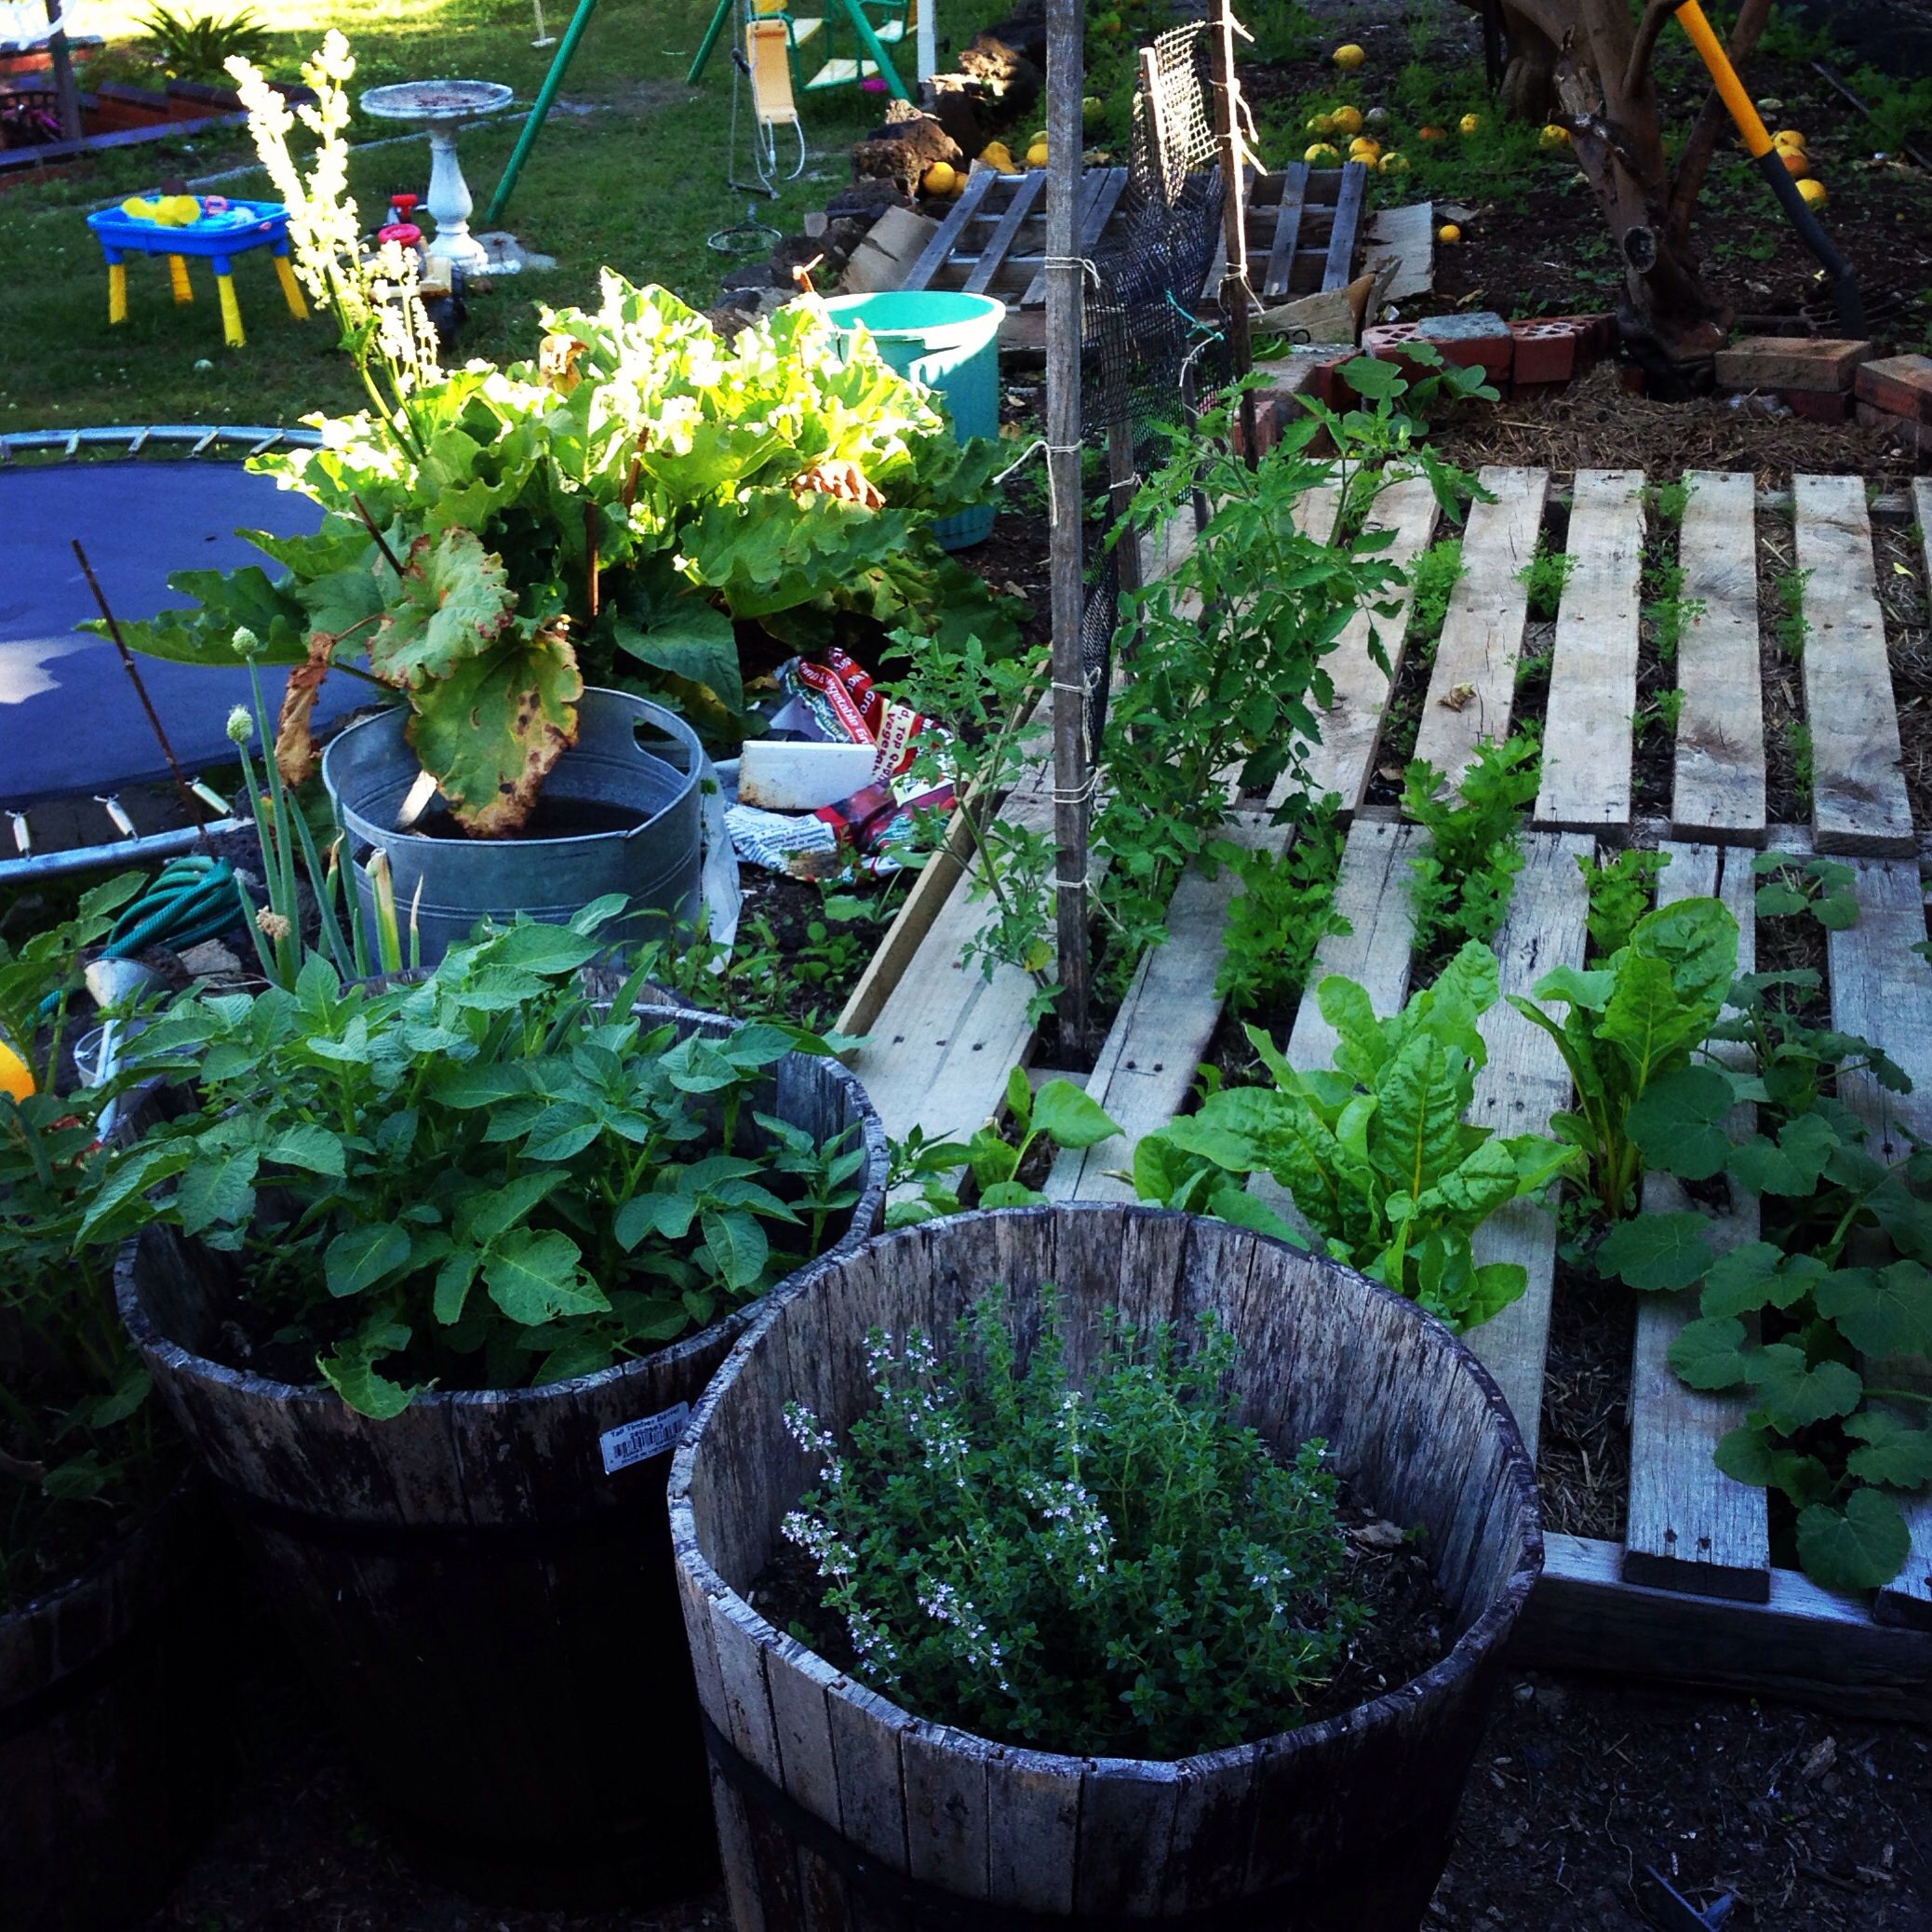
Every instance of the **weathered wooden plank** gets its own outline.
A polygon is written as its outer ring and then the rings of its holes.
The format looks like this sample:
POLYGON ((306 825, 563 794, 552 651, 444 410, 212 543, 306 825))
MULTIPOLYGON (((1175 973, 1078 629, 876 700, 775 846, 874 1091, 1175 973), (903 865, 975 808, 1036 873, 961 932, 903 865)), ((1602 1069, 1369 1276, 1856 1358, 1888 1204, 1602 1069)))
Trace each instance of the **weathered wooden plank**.
POLYGON ((1463 575, 1452 593, 1417 734, 1415 751, 1457 786, 1481 741, 1507 737, 1513 709, 1516 669, 1527 614, 1527 589, 1520 575, 1534 555, 1549 486, 1547 471, 1484 466, 1478 478, 1493 499, 1471 504, 1463 543, 1463 575))
POLYGON ((1671 825, 1673 836, 1763 844, 1765 825, 1765 756, 1757 600, 1753 478, 1748 474, 1694 472, 1685 475, 1690 492, 1681 525, 1679 557, 1684 572, 1681 597, 1693 609, 1679 643, 1679 683, 1683 695, 1676 734, 1671 825))
POLYGON ((1882 610, 1878 602, 1870 521, 1859 477, 1797 476, 1793 485, 1797 564, 1805 576, 1803 588, 1805 702, 1812 751, 1814 838, 1818 852, 1893 856, 1913 851, 1912 829, 1882 610))
POLYGON ((1290 165, 1284 171, 1280 205, 1260 292, 1265 301, 1287 296, 1303 218, 1309 169, 1306 162, 1290 165))
MULTIPOLYGON (((1305 789, 1314 798, 1338 792, 1345 814, 1358 812, 1367 793, 1392 677, 1400 674, 1413 601, 1413 585, 1406 576, 1383 600, 1390 614, 1365 608, 1355 615, 1322 664, 1334 685, 1334 702, 1321 716, 1321 741, 1307 749, 1305 789), (1372 653, 1372 642, 1386 657, 1389 668, 1386 674, 1372 653)), ((1439 507, 1428 479, 1413 476, 1389 486, 1378 496, 1366 520, 1367 530, 1393 531, 1390 546, 1376 555, 1406 572, 1431 542, 1439 507)))
POLYGON ((1345 163, 1337 195, 1335 217, 1321 287, 1323 291, 1342 288, 1352 279, 1354 251, 1369 171, 1363 164, 1345 163))
MULTIPOLYGON (((1506 1135, 1546 1132, 1550 1115, 1568 1106, 1572 1088, 1555 1042, 1507 1003, 1507 995, 1531 995, 1536 983, 1559 964, 1584 965, 1588 892, 1576 862, 1592 854, 1592 840, 1575 834, 1531 834, 1525 837, 1525 864, 1517 879, 1509 916, 1496 942, 1504 1000, 1480 1023, 1489 1057, 1477 1078, 1469 1120, 1506 1135)), ((1536 1452, 1555 1260, 1556 1221, 1552 1204, 1515 1201, 1486 1220, 1472 1240, 1477 1263, 1516 1262, 1529 1277, 1524 1295, 1465 1338, 1504 1391, 1532 1456, 1536 1452)))
MULTIPOLYGON (((1201 302, 1217 302, 1227 264, 1227 245, 1225 224, 1217 239, 1199 296, 1201 302)), ((1257 169, 1251 165, 1244 165, 1240 191, 1244 210, 1252 200, 1259 175, 1257 169)), ((1217 209, 1221 207, 1218 191, 1222 172, 1216 167, 1211 184, 1211 197, 1217 209)))
MULTIPOLYGON (((1699 1314, 1696 1291, 1638 1295, 1630 1409, 1630 1470, 1622 1575, 1634 1582, 1764 1603, 1770 1590, 1766 1492, 1724 1475, 1711 1459, 1719 1439, 1744 1422, 1751 1404, 1740 1397, 1692 1390, 1670 1369, 1667 1352, 1687 1322, 1699 1314)), ((1754 879, 1748 849, 1665 844, 1670 862, 1659 879, 1659 905, 1696 896, 1720 896, 1739 922, 1739 973, 1755 971, 1754 879)), ((1736 1189, 1728 1213, 1713 1219, 1711 1239, 1721 1250, 1759 1238, 1757 1199, 1736 1189)), ((1651 1174, 1644 1182, 1642 1205, 1645 1213, 1680 1212, 1691 1204, 1680 1185, 1669 1175, 1651 1174)), ((1750 1133, 1753 1109, 1743 1107, 1733 1124, 1737 1133, 1750 1133)), ((1749 1051, 1723 1049, 1735 1059, 1749 1051)))
POLYGON ((1644 534, 1642 471, 1578 471, 1566 547, 1572 567, 1561 597, 1546 714, 1540 786, 1534 815, 1538 825, 1573 830, 1628 825, 1631 812, 1632 731, 1638 678, 1641 556, 1644 534))
MULTIPOLYGON (((1087 1082, 1086 1091, 1123 1130, 1121 1134, 1090 1148, 1064 1150, 1056 1160, 1043 1188, 1050 1200, 1134 1200, 1133 1183, 1114 1176, 1131 1168, 1133 1147, 1144 1135, 1160 1130, 1178 1113, 1217 1025, 1223 1001, 1215 990, 1222 959, 1228 909, 1240 890, 1233 869, 1223 866, 1212 880, 1192 867, 1183 878, 1170 904, 1165 939, 1144 955, 1087 1082)), ((1228 828, 1228 837, 1255 850, 1282 850, 1291 839, 1291 830, 1254 820, 1228 828)))
MULTIPOLYGON (((1860 915, 1856 926, 1829 933, 1828 965, 1832 1024, 1837 1029, 1870 1040, 1886 1052, 1912 1081, 1911 1093, 1891 1094, 1866 1075, 1846 1076, 1839 1083, 1839 1095, 1871 1125, 1872 1153, 1892 1164, 1911 1151, 1907 1135, 1932 1139, 1932 965, 1910 949, 1926 938, 1924 888, 1915 861, 1854 860, 1855 886, 1860 915)), ((1903 1499, 1912 1550, 1900 1576, 1878 1595, 1878 1618, 1932 1631, 1932 1495, 1903 1499)), ((1932 1373, 1923 1360, 1883 1365, 1885 1384, 1932 1389, 1932 1373)))
POLYGON ((1002 266, 1026 221, 1029 219, 1041 200, 1048 174, 1045 169, 1028 169, 1014 186, 1006 208, 982 248, 963 284, 963 293, 982 294, 987 291, 1002 266))
POLYGON ((1727 1692, 1784 1699, 1861 1721, 1932 1723, 1932 1644, 1920 1633, 1876 1624, 1861 1604, 1822 1590, 1795 1570, 1773 1569, 1768 1603, 1761 1605, 1645 1587, 1619 1577, 1622 1550, 1615 1543, 1546 1532, 1546 1568, 1511 1644, 1510 1660, 1520 1667, 1614 1672, 1621 1678, 1648 1677, 1727 1692))
MULTIPOLYGON (((964 881, 946 899, 914 958, 883 1002, 865 1043, 850 1060, 893 1138, 904 1138, 917 1125, 931 1137, 970 1134, 997 1109, 1008 1070, 1026 1055, 1035 1029, 1026 1011, 1037 988, 1031 976, 1013 966, 998 965, 988 978, 978 962, 960 964, 963 948, 998 913, 990 899, 972 904, 968 885, 978 862, 976 858, 964 881)), ((1053 800, 1039 794, 1015 794, 1003 808, 1003 815, 1036 831, 1051 833, 1053 800)))
MULTIPOLYGON (((1082 257, 1092 253, 1124 191, 1128 175, 1125 168, 1088 170, 1082 177, 1082 195, 1079 222, 1079 248, 1082 257)), ((1021 306, 1028 310, 1042 307, 1045 301, 1045 270, 1043 262, 1022 296, 1021 306)))
POLYGON ((925 290, 963 236, 970 223, 978 218, 995 182, 1006 179, 989 166, 974 167, 966 187, 902 282, 902 289, 925 290))

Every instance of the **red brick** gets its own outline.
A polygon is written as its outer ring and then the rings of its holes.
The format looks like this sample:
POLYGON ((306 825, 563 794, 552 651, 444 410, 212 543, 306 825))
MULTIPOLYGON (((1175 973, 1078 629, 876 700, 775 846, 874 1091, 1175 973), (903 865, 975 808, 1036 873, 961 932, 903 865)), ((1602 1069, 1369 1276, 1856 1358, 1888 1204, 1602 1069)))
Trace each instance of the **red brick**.
POLYGON ((1822 423, 1838 424, 1849 419, 1853 399, 1848 393, 1830 393, 1799 389, 1781 391, 1782 399, 1799 418, 1822 423))
POLYGON ((1509 324, 1514 345, 1512 374, 1520 394, 1524 385, 1537 386, 1565 383, 1576 372, 1579 343, 1588 333, 1587 326, 1567 318, 1513 321, 1509 324))
POLYGON ((1932 423, 1932 358, 1923 355, 1909 355, 1866 363, 1858 369, 1855 391, 1858 401, 1898 416, 1909 418, 1922 423, 1932 423))
POLYGON ((1861 426, 1880 433, 1905 454, 1932 459, 1932 424, 1922 423, 1894 414, 1860 401, 1857 406, 1857 419, 1861 426))
POLYGON ((1740 338, 1716 353, 1713 369, 1718 388, 1729 392, 1762 390, 1788 394, 1794 391, 1829 394, 1850 391, 1858 366, 1874 358, 1877 350, 1867 341, 1773 337, 1740 338))

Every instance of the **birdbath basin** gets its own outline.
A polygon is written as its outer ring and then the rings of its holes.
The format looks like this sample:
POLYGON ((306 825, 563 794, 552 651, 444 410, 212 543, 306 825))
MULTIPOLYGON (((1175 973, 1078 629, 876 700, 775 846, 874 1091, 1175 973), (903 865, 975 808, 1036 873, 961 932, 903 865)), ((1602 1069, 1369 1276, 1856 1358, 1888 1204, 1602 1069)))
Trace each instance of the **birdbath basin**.
POLYGON ((436 80, 388 85, 367 90, 361 97, 362 111, 375 117, 400 121, 427 128, 431 150, 431 175, 425 202, 436 230, 425 251, 444 258, 469 275, 488 271, 490 260, 481 244, 470 234, 468 222, 474 204, 457 158, 455 134, 460 122, 503 110, 513 99, 513 89, 502 84, 470 80, 436 80))

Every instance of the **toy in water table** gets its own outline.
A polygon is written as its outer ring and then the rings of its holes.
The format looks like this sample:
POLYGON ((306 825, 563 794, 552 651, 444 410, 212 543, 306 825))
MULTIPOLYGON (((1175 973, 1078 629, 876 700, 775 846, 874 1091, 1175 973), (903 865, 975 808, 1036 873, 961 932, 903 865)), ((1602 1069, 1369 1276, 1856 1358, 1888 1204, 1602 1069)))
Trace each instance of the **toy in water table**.
POLYGON ((245 337, 232 280, 232 258, 265 247, 272 251, 275 270, 290 314, 302 320, 307 312, 288 260, 288 210, 280 204, 208 195, 201 197, 165 189, 156 195, 131 197, 118 207, 88 215, 87 223, 101 245, 109 269, 109 322, 119 325, 128 319, 125 259, 131 253, 167 256, 175 302, 192 302, 186 257, 208 258, 214 268, 225 340, 230 346, 243 346, 245 337))

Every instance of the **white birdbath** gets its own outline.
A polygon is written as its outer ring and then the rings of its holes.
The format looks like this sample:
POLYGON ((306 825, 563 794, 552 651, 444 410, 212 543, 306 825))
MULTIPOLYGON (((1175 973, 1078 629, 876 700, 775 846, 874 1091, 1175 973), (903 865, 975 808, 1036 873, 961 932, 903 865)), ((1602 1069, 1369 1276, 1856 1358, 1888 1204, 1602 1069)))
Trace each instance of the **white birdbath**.
POLYGON ((513 101, 513 89, 501 84, 466 80, 437 80, 389 85, 367 90, 360 99, 363 110, 375 117, 398 120, 427 128, 432 164, 425 206, 436 227, 434 238, 426 244, 426 253, 442 257, 469 275, 487 273, 491 265, 487 250, 469 232, 468 220, 475 205, 457 159, 455 128, 464 120, 500 111, 513 101))

